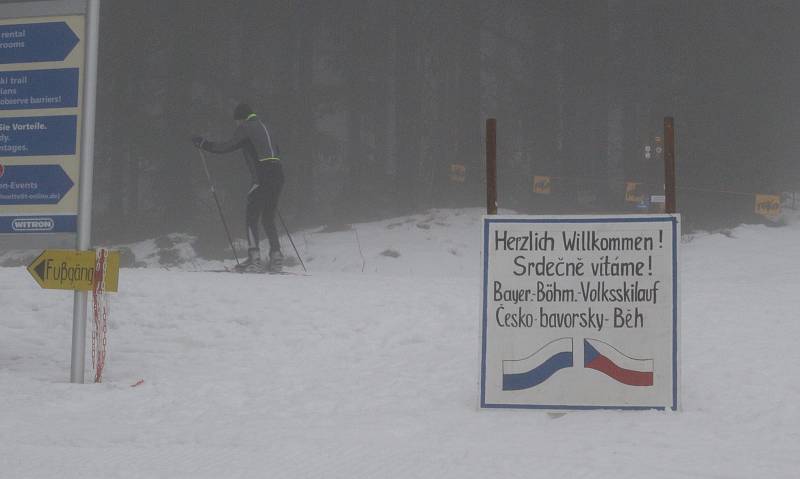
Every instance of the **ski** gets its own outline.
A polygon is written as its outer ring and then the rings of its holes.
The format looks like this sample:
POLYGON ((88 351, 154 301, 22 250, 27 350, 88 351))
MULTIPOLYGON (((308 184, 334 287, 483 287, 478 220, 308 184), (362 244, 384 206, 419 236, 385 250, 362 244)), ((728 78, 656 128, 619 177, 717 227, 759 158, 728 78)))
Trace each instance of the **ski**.
POLYGON ((310 276, 309 274, 300 272, 286 271, 255 271, 251 272, 245 271, 237 271, 234 269, 230 269, 226 268, 224 269, 198 270, 194 270, 191 272, 218 273, 231 273, 247 275, 247 274, 260 275, 277 275, 300 276, 310 276))

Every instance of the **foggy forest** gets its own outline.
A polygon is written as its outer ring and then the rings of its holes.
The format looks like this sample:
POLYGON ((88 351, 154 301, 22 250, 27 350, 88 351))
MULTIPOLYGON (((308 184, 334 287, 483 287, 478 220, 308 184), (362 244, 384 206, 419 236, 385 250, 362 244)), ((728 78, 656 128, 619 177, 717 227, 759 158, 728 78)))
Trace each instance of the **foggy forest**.
MULTIPOLYGON (((438 1, 345 0, 341 1, 171 0, 107 0, 101 10, 94 230, 98 241, 135 240, 171 232, 219 236, 219 223, 192 134, 226 140, 236 127, 231 112, 238 102, 248 102, 272 130, 288 178, 279 209, 291 227, 333 226, 444 207, 485 205, 484 128, 486 118, 497 118, 499 206, 523 213, 601 213, 633 210, 625 200, 625 182, 640 182, 648 193, 663 194, 663 167, 656 155, 644 155, 662 133, 664 116, 675 117, 678 203, 685 230, 764 221, 752 211, 756 193, 776 194, 800 189, 800 168, 794 156, 798 150, 800 61, 797 2, 765 0, 438 1), (551 176, 552 194, 536 194, 533 189, 534 176, 551 176), (456 182, 451 176, 452 165, 463 165, 463 176, 456 182)), ((244 197, 249 186, 246 167, 239 153, 208 156, 214 182, 234 232, 243 231, 244 197)))

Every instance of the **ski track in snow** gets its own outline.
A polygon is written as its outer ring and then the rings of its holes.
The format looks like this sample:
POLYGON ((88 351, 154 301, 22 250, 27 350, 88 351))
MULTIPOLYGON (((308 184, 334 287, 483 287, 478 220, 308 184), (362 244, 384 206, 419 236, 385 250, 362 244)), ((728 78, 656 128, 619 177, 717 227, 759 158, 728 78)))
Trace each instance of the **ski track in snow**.
POLYGON ((438 212, 452 224, 438 233, 409 224, 387 229, 388 221, 359 232, 367 263, 383 272, 360 274, 362 260, 333 235, 328 250, 323 235, 315 235, 307 246, 318 254, 309 264, 314 276, 239 275, 141 269, 122 270, 119 293, 112 297, 107 368, 103 384, 69 385, 72 293, 40 290, 24 268, 0 268, 0 477, 17 478, 198 478, 275 477, 298 478, 756 478, 795 478, 800 470, 800 370, 799 227, 771 228, 742 225, 734 236, 703 234, 682 245, 682 412, 583 411, 556 417, 538 411, 478 410, 480 296, 479 217, 457 218, 438 212), (448 258, 436 264, 426 242, 436 243, 448 258), (461 258, 445 252, 454 241, 463 241, 461 258), (390 246, 402 253, 398 259, 379 255, 390 246))

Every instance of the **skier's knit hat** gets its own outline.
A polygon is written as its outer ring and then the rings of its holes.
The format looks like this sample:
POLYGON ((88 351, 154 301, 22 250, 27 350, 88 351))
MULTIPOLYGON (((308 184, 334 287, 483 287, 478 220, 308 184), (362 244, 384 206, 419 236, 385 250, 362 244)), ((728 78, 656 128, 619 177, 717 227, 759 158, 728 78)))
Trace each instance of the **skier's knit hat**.
POLYGON ((249 117, 254 112, 250 106, 244 103, 240 103, 235 107, 234 112, 234 120, 243 120, 249 117))

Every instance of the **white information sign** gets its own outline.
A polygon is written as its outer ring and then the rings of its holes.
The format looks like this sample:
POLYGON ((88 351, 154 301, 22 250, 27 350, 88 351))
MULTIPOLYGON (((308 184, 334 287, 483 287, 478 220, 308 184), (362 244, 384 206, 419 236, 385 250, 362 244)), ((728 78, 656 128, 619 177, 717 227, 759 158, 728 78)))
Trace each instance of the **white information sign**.
POLYGON ((679 341, 678 248, 680 241, 680 217, 676 215, 629 215, 616 217, 596 216, 488 216, 484 218, 482 344, 480 405, 484 408, 593 409, 677 409, 679 397, 679 341))

